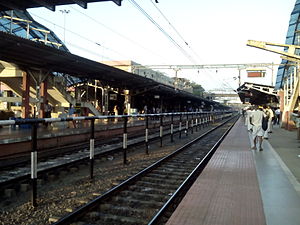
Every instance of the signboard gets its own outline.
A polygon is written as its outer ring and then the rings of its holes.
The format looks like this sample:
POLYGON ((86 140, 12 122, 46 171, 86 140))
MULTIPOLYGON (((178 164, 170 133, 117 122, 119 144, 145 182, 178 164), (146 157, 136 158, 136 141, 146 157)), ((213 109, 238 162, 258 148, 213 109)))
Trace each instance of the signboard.
POLYGON ((113 93, 114 94, 110 94, 109 99, 110 100, 117 100, 117 94, 113 93))
POLYGON ((265 77, 266 71, 264 70, 247 70, 247 76, 248 78, 255 77, 253 78, 258 77, 265 77))

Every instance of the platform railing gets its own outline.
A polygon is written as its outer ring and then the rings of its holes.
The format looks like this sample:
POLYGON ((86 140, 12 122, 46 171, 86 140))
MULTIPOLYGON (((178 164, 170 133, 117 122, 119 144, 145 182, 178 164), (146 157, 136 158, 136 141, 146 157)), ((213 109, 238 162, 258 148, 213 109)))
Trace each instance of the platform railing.
POLYGON ((233 111, 215 111, 213 112, 177 112, 171 113, 149 114, 121 115, 91 116, 60 118, 49 118, 27 119, 5 120, 0 120, 0 126, 30 124, 31 126, 31 180, 32 190, 31 199, 33 207, 37 207, 37 164, 38 160, 37 143, 38 139, 37 134, 37 129, 39 124, 43 124, 60 122, 71 121, 81 121, 85 120, 90 121, 89 159, 90 161, 90 179, 94 180, 94 168, 95 146, 95 120, 123 119, 123 163, 127 165, 127 146, 128 136, 127 132, 128 122, 129 118, 142 118, 145 122, 145 142, 146 154, 149 154, 149 119, 154 118, 159 118, 159 130, 160 146, 163 146, 164 121, 169 120, 170 122, 170 133, 171 142, 174 142, 174 118, 179 116, 178 125, 179 138, 181 138, 182 126, 185 123, 184 131, 187 137, 190 130, 192 135, 195 125, 197 130, 203 128, 216 121, 219 121, 229 117, 235 112, 233 111), (184 117, 187 120, 183 121, 184 117))

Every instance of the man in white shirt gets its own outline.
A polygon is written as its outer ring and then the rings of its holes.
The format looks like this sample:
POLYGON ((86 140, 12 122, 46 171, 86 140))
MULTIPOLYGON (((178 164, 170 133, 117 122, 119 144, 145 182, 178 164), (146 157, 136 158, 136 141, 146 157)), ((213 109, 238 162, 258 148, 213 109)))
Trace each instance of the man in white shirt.
POLYGON ((272 133, 273 124, 272 123, 274 117, 274 113, 272 109, 271 110, 270 106, 265 106, 264 108, 264 112, 266 115, 268 119, 268 126, 266 132, 265 130, 264 134, 263 138, 265 139, 268 139, 268 133, 272 133))
POLYGON ((277 108, 275 111, 275 115, 274 126, 275 124, 279 125, 280 121, 280 119, 281 113, 280 108, 277 108))
POLYGON ((267 132, 269 133, 273 133, 272 132, 273 125, 272 122, 274 118, 274 113, 272 109, 271 110, 270 106, 267 107, 268 113, 267 115, 269 116, 268 124, 268 128, 267 132))
POLYGON ((259 106, 255 106, 254 109, 251 114, 249 120, 250 118, 250 123, 252 126, 252 135, 253 145, 251 148, 252 150, 256 150, 256 142, 258 141, 259 146, 259 151, 262 151, 262 136, 264 135, 264 131, 262 128, 262 118, 266 116, 264 112, 257 107, 259 106))
POLYGON ((250 107, 246 110, 246 112, 245 125, 247 126, 247 130, 250 131, 252 130, 252 125, 250 124, 250 120, 251 114, 253 110, 252 106, 250 107))

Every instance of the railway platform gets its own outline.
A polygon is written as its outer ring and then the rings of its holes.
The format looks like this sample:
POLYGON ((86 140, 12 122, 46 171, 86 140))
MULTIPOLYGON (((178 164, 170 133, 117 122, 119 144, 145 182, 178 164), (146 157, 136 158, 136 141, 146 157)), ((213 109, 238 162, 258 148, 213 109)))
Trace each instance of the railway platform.
POLYGON ((287 131, 275 126, 268 140, 263 141, 263 151, 258 151, 250 150, 250 138, 245 126, 242 117, 232 129, 211 159, 206 167, 190 189, 168 221, 167 225, 199 225, 240 225, 244 224, 251 225, 300 225, 300 150, 300 144, 296 137, 296 132, 287 131))
MULTIPOLYGON (((46 127, 42 124, 39 125, 38 130, 38 134, 39 138, 49 138, 53 137, 80 134, 85 132, 89 132, 89 125, 81 124, 77 126, 79 127, 74 128, 72 122, 61 122, 59 123, 53 123, 46 127)), ((11 126, 5 126, 0 129, 0 144, 10 143, 14 143, 22 141, 26 141, 30 140, 31 132, 31 128, 27 124, 22 127, 20 126, 15 127, 11 126)), ((123 125, 122 121, 106 121, 96 124, 98 130, 105 130, 108 124, 111 128, 119 128, 123 125)))

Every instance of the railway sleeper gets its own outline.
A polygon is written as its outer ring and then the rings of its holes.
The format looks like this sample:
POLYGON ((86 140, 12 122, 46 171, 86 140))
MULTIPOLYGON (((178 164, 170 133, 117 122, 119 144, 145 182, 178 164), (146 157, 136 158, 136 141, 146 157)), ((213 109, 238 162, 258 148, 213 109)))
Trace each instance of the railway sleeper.
POLYGON ((181 165, 180 167, 169 169, 168 167, 166 168, 167 167, 160 168, 153 170, 154 173, 158 173, 164 175, 171 175, 175 173, 178 174, 189 174, 188 170, 190 171, 194 169, 197 164, 198 163, 193 163, 193 165, 189 164, 190 165, 181 165))
POLYGON ((174 172, 172 173, 164 173, 166 174, 161 173, 157 173, 149 175, 149 177, 154 177, 158 179, 165 180, 167 179, 170 180, 182 179, 186 178, 186 177, 189 173, 187 172, 183 173, 177 172, 179 173, 174 172))
MULTIPOLYGON (((159 178, 149 176, 141 178, 141 181, 153 183, 157 183, 161 182, 161 179, 159 178)), ((177 180, 171 180, 165 179, 164 182, 164 184, 171 185, 178 185, 179 183, 179 181, 177 180)))
POLYGON ((111 199, 111 200, 106 202, 106 204, 101 204, 99 207, 100 210, 106 210, 112 206, 113 205, 120 205, 124 206, 124 208, 128 207, 135 208, 145 208, 148 210, 155 209, 159 209, 165 203, 163 202, 159 202, 151 200, 144 200, 133 198, 132 197, 132 196, 123 197, 119 196, 116 196, 111 199))
POLYGON ((129 190, 138 192, 150 194, 154 194, 167 195, 174 192, 177 188, 173 190, 168 189, 164 189, 156 187, 145 187, 137 185, 134 185, 130 187, 129 190))
POLYGON ((165 167, 169 170, 181 168, 177 166, 179 165, 178 164, 182 165, 185 162, 168 161, 170 162, 168 162, 164 164, 164 169, 165 167))
POLYGON ((127 190, 120 192, 120 196, 122 197, 126 197, 127 196, 132 195, 138 199, 147 200, 152 199, 150 200, 159 201, 165 201, 169 198, 167 196, 160 194, 153 194, 146 192, 147 193, 140 191, 125 191, 127 190))
POLYGON ((146 182, 142 181, 137 181, 136 184, 137 185, 144 187, 149 187, 150 185, 150 187, 154 186, 155 188, 163 190, 168 189, 174 189, 176 190, 178 186, 179 185, 169 185, 164 183, 164 180, 161 180, 161 182, 155 183, 146 182))
POLYGON ((188 159, 180 161, 175 160, 165 165, 172 168, 173 167, 178 169, 179 168, 184 167, 189 168, 193 168, 193 165, 191 165, 187 164, 187 161, 188 159))
POLYGON ((107 214, 93 211, 93 212, 88 213, 81 221, 85 222, 81 224, 95 225, 114 225, 118 224, 127 225, 132 225, 141 224, 139 225, 148 224, 146 223, 145 223, 144 219, 139 219, 130 217, 126 217, 117 215, 107 214))
POLYGON ((162 167, 164 168, 157 168, 151 171, 151 173, 147 175, 150 177, 156 178, 163 179, 167 177, 172 174, 176 173, 178 171, 175 168, 171 170, 166 169, 168 168, 162 167))
POLYGON ((145 213, 145 209, 140 206, 141 205, 133 207, 132 207, 125 204, 123 205, 119 205, 105 204, 102 208, 100 205, 99 209, 102 213, 115 215, 122 216, 126 217, 143 218, 145 213))

